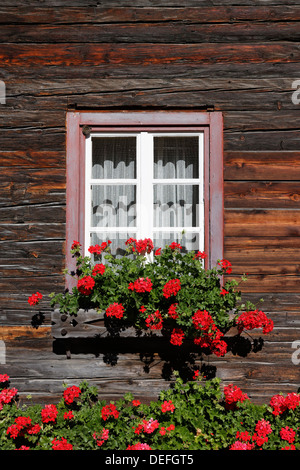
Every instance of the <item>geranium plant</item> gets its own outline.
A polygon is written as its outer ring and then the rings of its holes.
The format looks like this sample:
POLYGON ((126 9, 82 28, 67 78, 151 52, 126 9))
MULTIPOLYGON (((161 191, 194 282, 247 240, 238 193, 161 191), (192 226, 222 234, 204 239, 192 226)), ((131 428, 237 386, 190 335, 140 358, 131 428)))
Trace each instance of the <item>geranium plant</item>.
MULTIPOLYGON (((224 340, 224 334, 232 326, 238 327, 238 333, 255 328, 262 328, 264 333, 270 332, 274 324, 262 311, 258 310, 251 304, 241 305, 241 296, 237 288, 238 284, 236 280, 228 280, 222 285, 223 280, 232 270, 229 260, 219 260, 215 268, 205 269, 203 260, 207 257, 204 252, 190 252, 184 253, 180 244, 174 242, 162 249, 154 250, 152 239, 138 240, 131 238, 126 241, 126 254, 121 257, 112 256, 110 248, 110 241, 89 247, 90 256, 82 256, 80 242, 74 241, 70 250, 76 259, 76 272, 66 274, 76 276, 77 285, 71 291, 51 295, 51 307, 59 306, 60 312, 76 316, 79 309, 94 309, 104 313, 107 321, 111 321, 123 327, 127 325, 133 326, 138 330, 144 330, 150 333, 159 331, 168 337, 172 345, 179 346, 187 339, 219 356, 223 356, 227 351, 227 344, 224 340)), ((40 302, 41 294, 37 292, 28 299, 31 305, 40 302)))

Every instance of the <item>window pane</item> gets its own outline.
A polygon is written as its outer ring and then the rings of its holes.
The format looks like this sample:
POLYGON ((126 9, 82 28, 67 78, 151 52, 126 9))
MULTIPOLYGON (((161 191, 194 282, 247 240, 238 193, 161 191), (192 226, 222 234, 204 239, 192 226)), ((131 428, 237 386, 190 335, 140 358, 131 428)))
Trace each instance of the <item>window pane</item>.
POLYGON ((131 179, 136 178, 136 137, 98 137, 92 139, 92 179, 105 179, 122 178, 131 179))
POLYGON ((91 226, 94 227, 131 227, 136 226, 136 185, 92 185, 92 203, 91 226))
POLYGON ((179 233, 163 232, 155 233, 153 239, 155 250, 159 248, 163 248, 167 245, 169 245, 173 242, 179 243, 182 247, 181 252, 196 251, 200 249, 200 238, 198 233, 183 233, 185 234, 179 233))
POLYGON ((178 179, 179 178, 199 178, 199 138, 195 136, 190 137, 168 136, 163 137, 154 137, 154 178, 178 179))
POLYGON ((171 185, 159 184, 154 186, 154 192, 153 223, 154 227, 195 227, 199 226, 199 187, 195 185, 171 185))
MULTIPOLYGON (((126 251, 126 247, 125 242, 130 238, 136 238, 136 233, 131 232, 125 233, 119 233, 111 231, 107 234, 91 233, 90 236, 90 244, 93 245, 99 244, 100 246, 102 242, 108 242, 108 240, 111 242, 110 247, 111 253, 115 256, 120 257, 125 255, 126 251)), ((105 261, 103 256, 102 262, 106 262, 105 261)))

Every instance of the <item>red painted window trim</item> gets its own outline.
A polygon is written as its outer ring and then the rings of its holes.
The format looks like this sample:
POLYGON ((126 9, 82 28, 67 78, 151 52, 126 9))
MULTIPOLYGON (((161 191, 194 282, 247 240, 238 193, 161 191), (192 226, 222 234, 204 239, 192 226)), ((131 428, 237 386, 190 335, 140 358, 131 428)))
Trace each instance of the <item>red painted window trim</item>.
POLYGON ((83 244, 84 236, 84 183, 85 177, 84 172, 85 164, 84 160, 85 136, 83 131, 118 131, 127 130, 140 131, 148 129, 164 131, 204 131, 204 142, 205 160, 204 164, 205 216, 205 251, 208 255, 207 267, 212 267, 216 265, 217 260, 223 258, 224 233, 223 165, 223 118, 221 112, 192 111, 102 111, 73 111, 67 113, 66 124, 67 129, 66 156, 67 185, 66 192, 66 267, 70 270, 74 269, 74 261, 70 253, 70 247, 74 239, 83 244))

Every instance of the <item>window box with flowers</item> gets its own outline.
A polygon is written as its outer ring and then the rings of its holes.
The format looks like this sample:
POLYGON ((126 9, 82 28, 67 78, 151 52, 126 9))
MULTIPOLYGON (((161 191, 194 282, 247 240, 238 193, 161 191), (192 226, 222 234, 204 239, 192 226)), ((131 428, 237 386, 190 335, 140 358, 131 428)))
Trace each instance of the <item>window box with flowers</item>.
MULTIPOLYGON (((72 255, 76 260, 76 271, 68 274, 75 278, 77 284, 72 290, 57 294, 50 294, 53 311, 53 336, 57 338, 87 337, 123 335, 127 336, 152 335, 165 337, 172 347, 179 347, 186 342, 190 342, 201 351, 207 351, 218 356, 224 356, 228 350, 226 341, 228 332, 233 330, 238 335, 243 331, 258 328, 265 334, 273 330, 273 321, 267 315, 250 304, 241 305, 241 293, 237 290, 238 284, 234 279, 223 282, 232 269, 230 261, 220 259, 215 268, 206 269, 203 262, 206 256, 204 252, 184 252, 180 244, 175 242, 162 248, 155 249, 151 239, 138 240, 131 238, 125 242, 125 256, 118 257, 111 254, 110 241, 89 247, 90 256, 82 256, 80 242, 74 241, 71 248, 72 255)), ((41 295, 37 292, 28 300, 33 304, 41 302, 41 295)))

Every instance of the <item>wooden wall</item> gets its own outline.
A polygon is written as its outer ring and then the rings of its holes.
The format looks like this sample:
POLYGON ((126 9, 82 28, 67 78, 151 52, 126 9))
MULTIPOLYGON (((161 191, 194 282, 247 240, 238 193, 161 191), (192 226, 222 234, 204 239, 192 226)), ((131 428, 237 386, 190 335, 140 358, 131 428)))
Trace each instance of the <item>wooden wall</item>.
MULTIPOLYGON (((246 356, 239 348, 223 359, 206 358, 196 365, 205 365, 208 375, 215 372, 226 383, 232 382, 241 387, 256 401, 264 402, 275 393, 297 391, 299 384, 299 365, 292 363, 293 342, 300 339, 300 253, 300 117, 300 106, 292 103, 293 81, 300 78, 300 6, 297 0, 252 1, 248 0, 187 0, 184 9, 180 0, 95 1, 70 0, 22 1, 2 0, 0 8, 0 79, 6 83, 6 104, 0 105, 0 205, 1 223, 0 256, 1 287, 0 292, 0 340, 5 341, 5 363, 0 365, 1 373, 8 373, 23 397, 31 393, 34 401, 51 402, 61 395, 63 382, 73 384, 85 379, 98 386, 102 397, 114 398, 129 390, 143 398, 155 397, 160 389, 168 386, 167 378, 172 367, 179 367, 179 357, 171 358, 161 346, 119 341, 118 350, 111 343, 76 345, 71 359, 66 359, 63 348, 51 338, 50 308, 45 306, 38 312, 27 304, 28 295, 38 290, 46 294, 63 289, 63 275, 65 248, 65 146, 66 140, 65 121, 67 109, 204 109, 213 107, 224 114, 225 257, 233 263, 235 279, 248 272, 248 282, 241 286, 246 299, 266 299, 262 307, 274 320, 275 330, 265 339, 263 349, 255 348, 246 356)), ((186 351, 185 361, 193 360, 186 351)))

